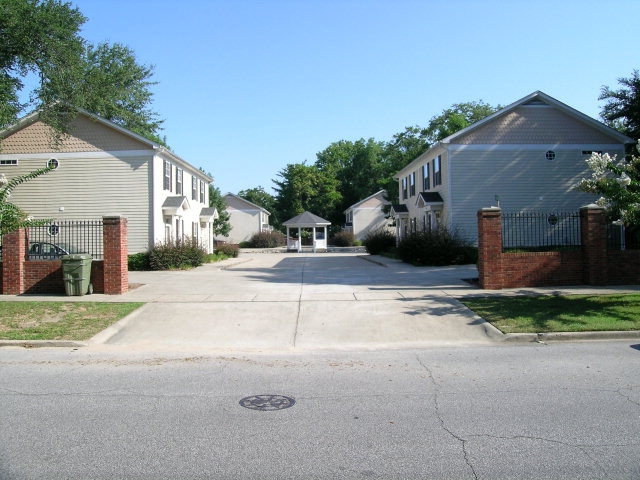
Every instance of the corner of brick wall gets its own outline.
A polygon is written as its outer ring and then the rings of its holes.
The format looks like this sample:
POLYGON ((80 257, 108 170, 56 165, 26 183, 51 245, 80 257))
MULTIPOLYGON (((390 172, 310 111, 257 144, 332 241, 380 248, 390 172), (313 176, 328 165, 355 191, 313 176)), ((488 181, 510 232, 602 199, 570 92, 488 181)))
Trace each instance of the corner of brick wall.
POLYGON ((103 231, 104 253, 103 269, 104 277, 104 294, 122 294, 128 292, 128 244, 127 237, 128 233, 127 224, 127 219, 123 217, 103 217, 103 231))
POLYGON ((502 289, 504 283, 502 267, 502 239, 501 208, 490 207, 482 209, 477 212, 478 224, 478 262, 479 284, 482 289, 502 289))

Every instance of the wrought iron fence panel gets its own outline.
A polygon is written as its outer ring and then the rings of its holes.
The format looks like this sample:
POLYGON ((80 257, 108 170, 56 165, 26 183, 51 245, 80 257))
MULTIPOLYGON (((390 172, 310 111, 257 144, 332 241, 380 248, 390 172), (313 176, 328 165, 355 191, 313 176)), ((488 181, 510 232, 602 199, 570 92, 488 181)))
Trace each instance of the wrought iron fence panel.
POLYGON ((579 213, 566 213, 556 212, 550 213, 529 211, 525 212, 502 213, 502 228, 503 250, 523 249, 533 251, 550 250, 577 247, 581 246, 580 217, 579 213))
POLYGON ((640 249, 640 228, 633 226, 627 226, 610 223, 607 226, 607 248, 611 250, 635 250, 640 249))
POLYGON ((91 255, 94 260, 103 260, 103 224, 102 219, 97 220, 79 220, 55 221, 43 226, 30 227, 28 232, 29 238, 28 254, 30 259, 54 259, 66 254, 75 254, 79 253, 91 255))

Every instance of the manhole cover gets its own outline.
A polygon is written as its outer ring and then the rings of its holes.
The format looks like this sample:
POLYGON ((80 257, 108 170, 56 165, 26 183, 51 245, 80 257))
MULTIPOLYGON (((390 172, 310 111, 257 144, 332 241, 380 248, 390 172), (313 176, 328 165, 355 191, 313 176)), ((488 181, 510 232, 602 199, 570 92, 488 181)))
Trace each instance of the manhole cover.
POLYGON ((281 395, 264 394, 262 395, 255 395, 243 398, 239 402, 241 406, 255 410, 265 411, 282 410, 291 407, 295 404, 295 400, 293 398, 281 395))

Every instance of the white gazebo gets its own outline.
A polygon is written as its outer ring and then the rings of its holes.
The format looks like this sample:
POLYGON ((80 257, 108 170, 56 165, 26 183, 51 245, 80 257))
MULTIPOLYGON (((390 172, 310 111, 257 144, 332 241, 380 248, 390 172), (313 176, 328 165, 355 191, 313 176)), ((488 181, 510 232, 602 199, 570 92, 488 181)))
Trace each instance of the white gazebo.
POLYGON ((283 223, 287 230, 286 234, 287 238, 287 250, 301 252, 303 247, 303 240, 305 231, 312 234, 308 245, 312 247, 313 252, 327 248, 327 228, 331 223, 324 219, 307 211, 283 223), (294 228, 296 236, 294 238, 289 230, 294 228))

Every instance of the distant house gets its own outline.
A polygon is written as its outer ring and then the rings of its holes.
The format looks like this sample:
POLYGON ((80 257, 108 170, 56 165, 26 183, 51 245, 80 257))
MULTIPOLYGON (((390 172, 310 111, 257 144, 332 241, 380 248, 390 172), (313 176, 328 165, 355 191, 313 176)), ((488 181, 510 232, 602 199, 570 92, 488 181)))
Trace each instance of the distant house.
POLYGON ((454 229, 472 241, 477 241, 477 211, 482 208, 499 205, 505 212, 529 211, 558 212, 573 212, 595 200, 594 196, 574 189, 580 180, 591 175, 585 161, 595 151, 623 156, 626 144, 633 144, 634 140, 541 92, 536 91, 501 110, 440 141, 397 173, 394 178, 398 180, 400 203, 392 206, 391 213, 395 220, 399 240, 412 232, 429 230, 442 225, 454 229))
POLYGON ((357 240, 363 240, 368 233, 382 228, 386 228, 391 222, 388 218, 384 210, 385 206, 390 205, 390 203, 386 198, 386 190, 381 190, 354 204, 344 211, 345 217, 345 231, 351 232, 357 240))
POLYGON ((273 230, 269 222, 270 212, 263 208, 235 194, 227 193, 223 198, 227 206, 226 209, 230 216, 229 222, 232 227, 228 237, 224 237, 223 240, 228 242, 237 244, 251 239, 254 234, 262 232, 269 232, 273 230))
POLYGON ((155 243, 194 237, 210 253, 213 249, 212 221, 218 216, 216 210, 209 207, 208 186, 212 178, 164 147, 137 134, 95 115, 82 111, 70 125, 70 135, 66 136, 56 148, 52 148, 52 129, 40 121, 38 113, 32 114, 0 133, 0 173, 10 178, 54 164, 55 170, 22 185, 12 193, 11 201, 36 218, 49 218, 59 220, 82 220, 99 218, 103 216, 118 215, 128 218, 128 253, 144 252, 155 243))

